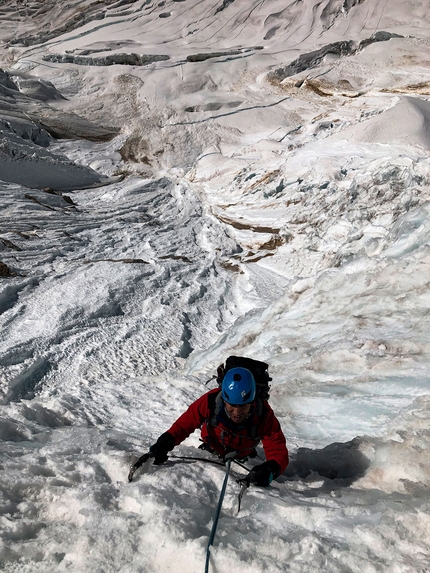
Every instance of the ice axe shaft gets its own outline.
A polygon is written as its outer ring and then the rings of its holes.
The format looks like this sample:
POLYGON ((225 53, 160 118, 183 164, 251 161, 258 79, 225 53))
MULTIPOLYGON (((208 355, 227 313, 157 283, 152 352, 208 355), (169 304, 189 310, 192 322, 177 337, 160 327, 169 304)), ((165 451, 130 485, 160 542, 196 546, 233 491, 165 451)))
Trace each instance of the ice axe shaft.
POLYGON ((238 479, 237 482, 241 487, 240 491, 238 495, 238 509, 237 513, 239 514, 241 508, 241 504, 242 498, 245 492, 249 487, 250 486, 250 482, 248 478, 244 478, 242 479, 238 479))

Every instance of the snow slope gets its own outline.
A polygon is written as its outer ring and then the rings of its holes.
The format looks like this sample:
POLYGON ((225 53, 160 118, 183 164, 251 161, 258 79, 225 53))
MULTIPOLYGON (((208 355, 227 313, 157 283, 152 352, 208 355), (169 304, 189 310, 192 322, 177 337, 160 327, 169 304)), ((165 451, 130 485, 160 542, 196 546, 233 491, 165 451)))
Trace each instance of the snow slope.
POLYGON ((430 571, 430 468, 429 313, 430 167, 429 14, 427 1, 370 0, 274 1, 253 0, 133 2, 6 0, 0 7, 0 369, 0 565, 5 572, 203 572, 206 547, 224 474, 223 467, 173 456, 200 456, 198 432, 188 438, 162 468, 147 464, 129 484, 126 479, 131 455, 143 453, 183 410, 214 383, 204 384, 229 354, 249 355, 269 363, 273 381, 270 400, 287 437, 292 460, 284 474, 267 489, 249 488, 237 515, 238 478, 245 470, 234 464, 211 554, 211 571, 296 572, 424 573, 430 571))

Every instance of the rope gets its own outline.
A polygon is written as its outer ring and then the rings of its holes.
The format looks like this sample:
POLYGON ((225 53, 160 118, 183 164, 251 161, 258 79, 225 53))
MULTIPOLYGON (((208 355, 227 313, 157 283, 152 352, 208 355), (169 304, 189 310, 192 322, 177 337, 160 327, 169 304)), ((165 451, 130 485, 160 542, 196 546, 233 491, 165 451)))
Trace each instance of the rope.
POLYGON ((205 569, 205 573, 209 573, 210 548, 213 543, 215 536, 219 517, 225 493, 229 475, 231 464, 231 459, 226 460, 226 471, 225 476, 218 503, 213 523, 212 528, 207 547, 205 569))

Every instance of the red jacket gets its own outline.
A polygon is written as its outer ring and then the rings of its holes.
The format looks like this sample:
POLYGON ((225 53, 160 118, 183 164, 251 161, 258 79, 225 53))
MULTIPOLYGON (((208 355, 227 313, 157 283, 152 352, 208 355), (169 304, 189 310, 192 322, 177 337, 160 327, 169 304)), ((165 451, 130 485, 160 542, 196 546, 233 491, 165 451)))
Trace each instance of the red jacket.
POLYGON ((184 440, 197 428, 201 428, 201 436, 204 442, 222 456, 236 450, 239 458, 249 455, 261 440, 267 461, 273 460, 277 462, 280 468, 280 473, 284 472, 288 464, 288 453, 285 437, 270 405, 264 399, 259 407, 257 403, 253 404, 250 415, 245 422, 239 425, 232 422, 226 415, 222 402, 217 416, 214 411, 216 398, 221 389, 214 389, 205 394, 189 406, 186 412, 180 416, 167 432, 175 438, 175 446, 180 444, 184 440), (258 408, 262 412, 257 412, 258 408))

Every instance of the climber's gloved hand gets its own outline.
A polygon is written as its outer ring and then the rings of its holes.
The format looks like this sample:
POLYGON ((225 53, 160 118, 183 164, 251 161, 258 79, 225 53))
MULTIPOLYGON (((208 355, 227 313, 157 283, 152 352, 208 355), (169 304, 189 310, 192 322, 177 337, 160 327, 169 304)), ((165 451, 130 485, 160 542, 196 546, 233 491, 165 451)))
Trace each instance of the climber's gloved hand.
POLYGON ((270 460, 263 463, 254 467, 249 473, 247 477, 248 481, 253 484, 261 487, 265 487, 269 486, 272 480, 277 478, 280 474, 280 467, 278 463, 274 460, 270 460))
POLYGON ((175 440, 172 434, 166 432, 160 436, 155 444, 151 446, 149 450, 154 456, 154 465, 160 465, 167 461, 168 456, 168 452, 172 450, 175 446, 175 440))

